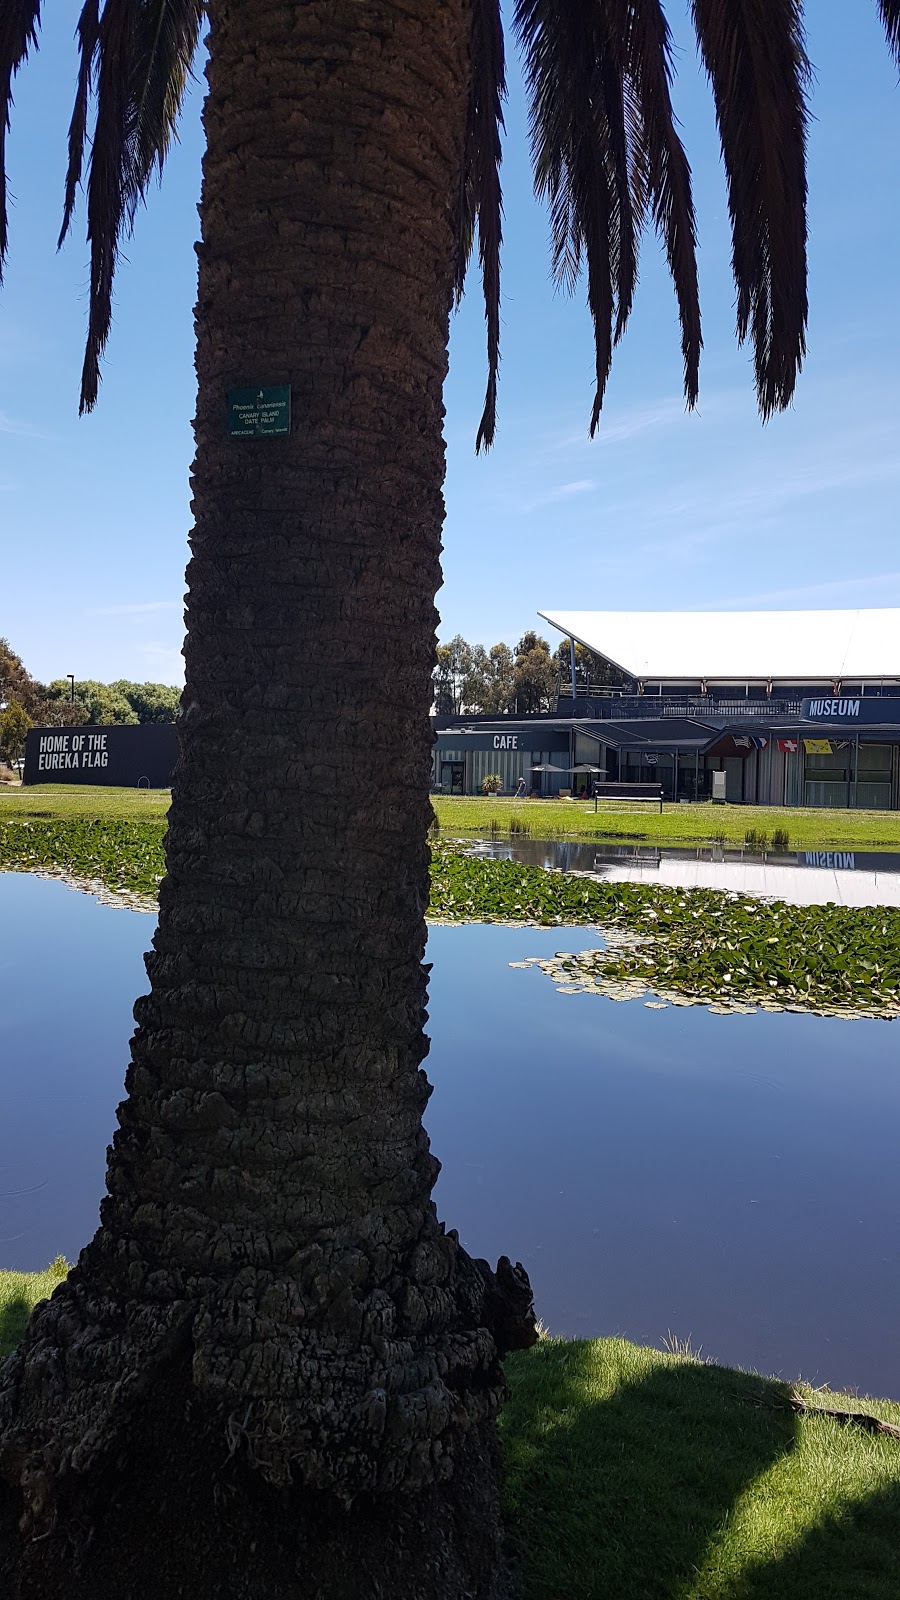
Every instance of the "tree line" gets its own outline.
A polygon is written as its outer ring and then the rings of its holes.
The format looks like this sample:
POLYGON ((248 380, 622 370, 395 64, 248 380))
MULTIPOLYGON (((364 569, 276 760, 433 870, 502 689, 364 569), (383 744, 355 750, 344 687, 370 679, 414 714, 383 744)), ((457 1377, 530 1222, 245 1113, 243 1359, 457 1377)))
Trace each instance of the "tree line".
POLYGON ((91 680, 75 680, 74 687, 68 680, 54 680, 48 686, 48 696, 52 704, 67 700, 83 710, 82 723, 108 726, 175 722, 182 691, 176 687, 157 683, 143 683, 121 680, 106 684, 91 680))
POLYGON ((526 631, 513 649, 503 641, 489 648, 468 643, 459 633, 446 644, 438 644, 436 664, 433 675, 435 712, 439 715, 474 713, 502 713, 548 710, 555 702, 560 671, 564 669, 563 652, 568 660, 568 646, 566 642, 552 655, 548 642, 533 631, 526 631))
POLYGON ((46 684, 34 678, 5 639, 0 638, 0 757, 13 762, 21 757, 27 732, 32 726, 49 727, 132 725, 147 723, 175 723, 181 691, 174 686, 118 680, 110 684, 89 680, 58 679, 46 684))
MULTIPOLYGON (((503 641, 489 648, 470 644, 458 634, 446 644, 438 644, 434 674, 434 710, 437 715, 526 713, 554 710, 560 686, 571 682, 571 660, 569 640, 564 638, 553 653, 546 639, 528 629, 513 649, 503 641)), ((579 683, 612 682, 617 675, 608 663, 601 662, 580 644, 575 644, 576 670, 579 683)))

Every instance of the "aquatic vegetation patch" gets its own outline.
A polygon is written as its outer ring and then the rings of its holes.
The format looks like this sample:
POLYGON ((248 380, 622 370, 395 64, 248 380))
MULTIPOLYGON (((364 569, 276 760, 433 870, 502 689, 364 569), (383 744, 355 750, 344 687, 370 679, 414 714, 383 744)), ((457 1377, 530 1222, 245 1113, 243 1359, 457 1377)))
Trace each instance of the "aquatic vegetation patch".
POLYGON ((710 996, 693 986, 692 975, 659 977, 659 969, 672 967, 670 962, 655 962, 653 955, 638 951, 635 947, 648 941, 629 940, 625 935, 608 932, 606 950, 591 949, 576 953, 558 952, 551 958, 533 957, 508 965, 526 968, 534 965, 556 982, 558 994, 597 994, 619 1002, 653 996, 643 1001, 649 1009, 701 1005, 714 1014, 753 1014, 756 1010, 810 1012, 853 1019, 865 1016, 890 1017, 900 1014, 900 1006, 882 1006, 831 1004, 813 994, 792 999, 773 999, 769 986, 754 994, 752 990, 735 989, 710 996))
POLYGON ((155 901, 164 871, 163 842, 166 826, 165 818, 124 819, 104 816, 61 819, 0 818, 0 869, 28 871, 63 877, 83 887, 108 891, 125 903, 155 901))
MULTIPOLYGON (((433 921, 595 925, 607 931, 607 950, 586 952, 591 961, 566 977, 563 987, 580 986, 624 998, 649 992, 673 1003, 696 1001, 730 1009, 745 1005, 877 1016, 900 1016, 900 909, 789 905, 711 890, 684 890, 657 885, 601 882, 583 876, 470 856, 464 844, 433 840, 430 917, 433 921)), ((124 817, 109 815, 0 819, 0 869, 45 872, 144 909, 152 909, 164 871, 164 816, 124 817)))
POLYGON ((556 957, 543 964, 564 990, 598 992, 624 999, 650 993, 673 1003, 712 1003, 716 1009, 758 1008, 891 1017, 900 1015, 900 909, 827 905, 798 906, 706 889, 683 890, 656 885, 600 882, 581 876, 470 856, 444 845, 433 852, 431 914, 436 920, 531 922, 540 925, 593 924, 606 932, 606 949, 556 957))

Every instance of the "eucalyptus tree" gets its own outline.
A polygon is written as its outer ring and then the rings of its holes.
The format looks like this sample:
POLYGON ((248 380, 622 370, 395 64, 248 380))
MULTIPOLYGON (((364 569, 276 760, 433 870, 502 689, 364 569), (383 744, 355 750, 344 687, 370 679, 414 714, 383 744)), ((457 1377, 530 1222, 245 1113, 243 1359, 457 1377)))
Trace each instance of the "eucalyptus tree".
POLYGON ((532 630, 528 630, 516 644, 513 691, 516 712, 531 713, 550 709, 559 681, 556 664, 551 656, 548 642, 532 630))
MULTIPOLYGON (((499 1582, 496 1438, 504 1349, 534 1337, 527 1279, 504 1260, 494 1274, 440 1225, 431 1196, 438 1167, 423 1131, 429 726, 444 465, 442 396, 450 313, 476 240, 485 292, 489 380, 476 446, 494 438, 499 351, 500 157, 505 51, 498 0, 84 0, 61 238, 71 227, 83 174, 90 248, 88 331, 80 409, 95 405, 118 253, 153 173, 166 159, 204 18, 209 26, 196 328, 197 405, 184 702, 160 910, 97 1231, 68 1280, 38 1311, 0 1378, 0 1506, 7 1591, 22 1596, 318 1595, 490 1596, 499 1582), (226 394, 243 386, 290 386, 294 423, 281 437, 232 438, 226 427, 226 394)), ((549 202, 554 276, 571 285, 584 267, 595 340, 595 430, 615 344, 631 312, 641 231, 651 221, 661 236, 678 296, 687 404, 696 398, 701 336, 689 167, 672 116, 670 35, 660 0, 514 0, 513 17, 528 81, 536 188, 549 202)), ((799 0, 692 0, 692 15, 714 94, 729 194, 739 337, 751 341, 762 416, 789 402, 806 345, 806 65, 799 0)), ((37 42, 41 0, 4 0, 0 12, 0 146, 6 139, 13 77, 37 42)), ((900 0, 879 0, 892 47, 900 56, 900 0)), ((7 248, 5 191, 0 191, 0 259, 7 248)))
POLYGON ((18 761, 23 754, 27 732, 32 726, 31 720, 21 704, 14 699, 0 706, 0 757, 6 756, 12 763, 18 761))

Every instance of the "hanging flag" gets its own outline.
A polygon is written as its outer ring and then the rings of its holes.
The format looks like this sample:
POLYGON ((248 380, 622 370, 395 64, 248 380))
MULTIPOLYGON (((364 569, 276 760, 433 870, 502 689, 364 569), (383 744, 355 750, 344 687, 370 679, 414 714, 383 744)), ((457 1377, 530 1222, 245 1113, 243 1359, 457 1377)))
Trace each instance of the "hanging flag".
POLYGON ((803 741, 806 754, 817 754, 832 755, 832 745, 830 739, 820 738, 807 738, 803 741))
POLYGON ((796 738, 783 738, 779 737, 777 740, 777 747, 780 753, 797 753, 799 746, 799 740, 796 738))
POLYGON ((758 750, 765 750, 769 743, 769 736, 752 735, 752 745, 758 750))

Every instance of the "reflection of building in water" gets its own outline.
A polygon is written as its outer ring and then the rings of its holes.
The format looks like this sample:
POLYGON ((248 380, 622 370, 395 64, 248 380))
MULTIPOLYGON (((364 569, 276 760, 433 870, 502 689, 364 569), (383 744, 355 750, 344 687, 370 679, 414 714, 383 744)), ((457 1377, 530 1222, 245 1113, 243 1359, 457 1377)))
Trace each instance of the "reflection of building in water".
POLYGON ((571 640, 572 675, 560 683, 552 715, 435 717, 434 787, 443 793, 477 794, 486 776, 498 774, 508 796, 524 777, 529 792, 552 795, 605 792, 694 801, 712 798, 714 771, 724 775, 725 798, 732 803, 872 809, 900 809, 900 609, 786 612, 684 613, 646 612, 540 612, 544 620, 571 640))
POLYGON ((856 870, 856 853, 851 851, 811 851, 802 853, 798 858, 802 865, 813 868, 826 868, 834 870, 851 871, 856 870))

